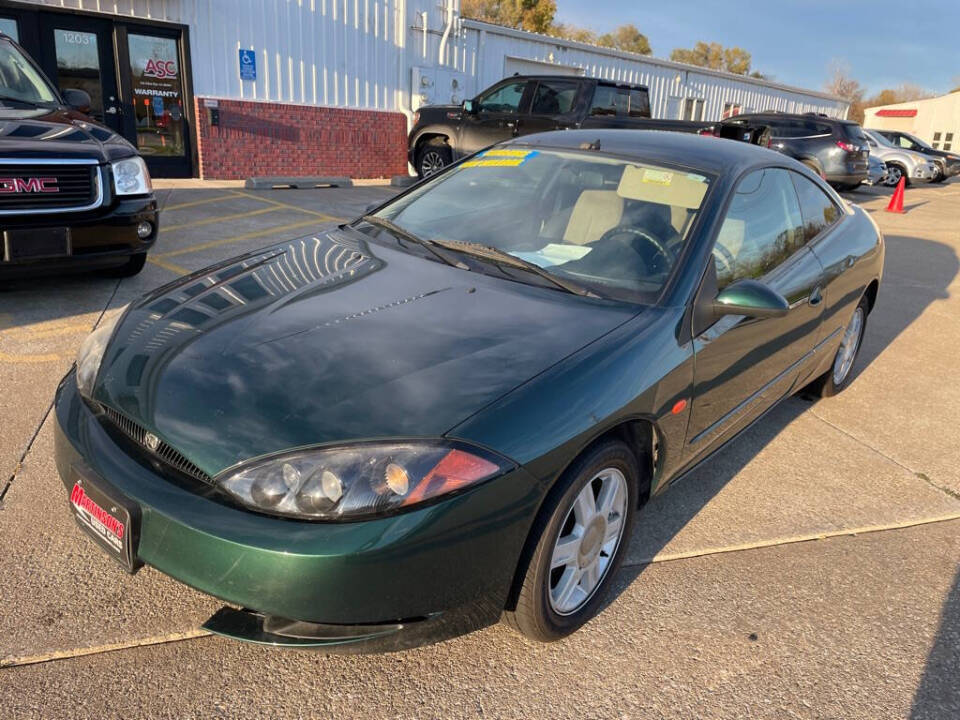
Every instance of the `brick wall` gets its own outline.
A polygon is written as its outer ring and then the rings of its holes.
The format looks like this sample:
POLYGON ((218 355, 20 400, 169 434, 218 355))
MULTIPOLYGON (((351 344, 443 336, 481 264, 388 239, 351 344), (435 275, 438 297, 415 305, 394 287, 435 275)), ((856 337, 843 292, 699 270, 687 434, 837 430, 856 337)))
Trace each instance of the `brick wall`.
POLYGON ((201 177, 219 179, 243 179, 254 176, 287 175, 330 175, 363 178, 385 177, 407 173, 406 146, 406 117, 400 113, 218 99, 219 126, 211 127, 204 98, 196 98, 196 115, 201 177))

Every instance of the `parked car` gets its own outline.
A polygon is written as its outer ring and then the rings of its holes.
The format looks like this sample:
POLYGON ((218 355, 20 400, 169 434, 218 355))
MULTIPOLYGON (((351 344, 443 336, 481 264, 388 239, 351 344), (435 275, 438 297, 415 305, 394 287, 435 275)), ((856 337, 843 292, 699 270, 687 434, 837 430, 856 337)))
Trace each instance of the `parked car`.
POLYGON ((741 128, 768 127, 770 131, 770 147, 803 163, 837 189, 846 190, 855 188, 867 178, 867 143, 860 125, 851 121, 841 120, 813 114, 790 114, 774 112, 738 115, 724 120, 722 124, 741 128))
POLYGON ((870 150, 870 154, 884 161, 887 167, 887 176, 883 184, 895 187, 903 176, 908 186, 913 180, 924 182, 931 182, 936 174, 936 166, 932 159, 919 153, 895 146, 883 136, 871 131, 864 131, 870 150))
POLYGON ((648 89, 642 86, 582 77, 544 75, 540 76, 515 75, 497 83, 461 105, 425 106, 417 111, 408 139, 408 158, 420 177, 429 176, 455 161, 496 143, 518 136, 550 130, 585 128, 622 128, 667 130, 695 132, 711 124, 703 122, 651 119, 648 89))
POLYGON ((0 189, 0 278, 75 268, 99 268, 112 275, 128 276, 140 272, 158 231, 158 211, 146 165, 129 141, 91 120, 80 111, 89 110, 90 98, 83 90, 67 90, 62 96, 22 48, 7 36, 0 34, 0 189))
POLYGON ((87 338, 55 397, 55 460, 80 527, 129 572, 144 563, 229 603, 204 626, 217 633, 259 642, 347 649, 396 649, 476 629, 502 617, 530 638, 552 641, 573 632, 597 612, 629 544, 635 511, 801 387, 828 397, 846 388, 883 275, 884 242, 876 224, 800 163, 762 148, 679 133, 593 130, 537 134, 509 141, 427 179, 351 224, 252 252, 175 281, 134 302, 87 338))
POLYGON ((883 136, 895 146, 920 153, 932 159, 936 165, 937 173, 931 182, 941 182, 960 173, 960 154, 934 148, 916 136, 902 131, 871 129, 873 133, 883 136))
POLYGON ((871 155, 868 159, 868 177, 864 184, 871 185, 877 185, 881 184, 886 180, 887 174, 887 168, 885 163, 875 156, 871 155))

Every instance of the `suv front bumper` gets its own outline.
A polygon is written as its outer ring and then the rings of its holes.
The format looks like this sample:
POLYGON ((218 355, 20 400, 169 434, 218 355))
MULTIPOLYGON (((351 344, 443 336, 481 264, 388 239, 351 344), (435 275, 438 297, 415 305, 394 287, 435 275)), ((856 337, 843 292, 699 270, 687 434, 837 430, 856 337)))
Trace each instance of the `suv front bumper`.
POLYGON ((41 274, 57 271, 117 266, 124 264, 129 256, 146 252, 157 240, 159 229, 159 213, 155 197, 151 195, 117 201, 105 211, 101 209, 94 214, 43 214, 5 217, 0 228, 0 277, 41 274), (71 247, 69 255, 62 257, 4 262, 3 245, 5 241, 2 231, 26 229, 39 230, 64 227, 70 228, 71 247), (142 221, 152 225, 152 232, 145 238, 140 237, 137 229, 142 221))

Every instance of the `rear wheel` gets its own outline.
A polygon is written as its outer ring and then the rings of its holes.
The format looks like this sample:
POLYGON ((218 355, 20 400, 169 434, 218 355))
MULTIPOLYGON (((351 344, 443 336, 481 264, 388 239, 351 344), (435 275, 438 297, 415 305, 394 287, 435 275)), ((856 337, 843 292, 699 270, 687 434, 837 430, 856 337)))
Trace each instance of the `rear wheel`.
POLYGON ((821 397, 829 397, 837 394, 847 387, 852 378, 852 371, 862 343, 863 334, 866 327, 869 304, 868 298, 864 296, 856 308, 845 330, 839 347, 829 370, 812 382, 808 387, 809 391, 821 397))
POLYGON ((576 461, 563 476, 534 527, 536 545, 525 568, 515 607, 504 614, 506 622, 530 639, 546 642, 560 639, 573 632, 595 615, 622 560, 624 549, 629 542, 638 495, 639 471, 633 454, 623 442, 611 441, 597 446, 576 461))
POLYGON ((452 162, 452 149, 443 139, 437 138, 422 144, 417 155, 416 171, 421 178, 425 178, 437 173, 452 162))

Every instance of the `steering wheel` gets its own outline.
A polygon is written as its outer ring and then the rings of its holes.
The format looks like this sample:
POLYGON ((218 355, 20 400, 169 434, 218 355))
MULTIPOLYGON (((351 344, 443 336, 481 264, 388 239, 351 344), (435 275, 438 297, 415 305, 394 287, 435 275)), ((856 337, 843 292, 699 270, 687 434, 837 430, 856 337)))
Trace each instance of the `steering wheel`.
POLYGON ((598 244, 608 239, 621 235, 631 235, 639 238, 654 248, 656 254, 662 256, 666 261, 668 265, 672 266, 676 258, 674 253, 658 239, 649 233, 645 231, 630 225, 620 225, 605 232, 595 243, 598 244))

